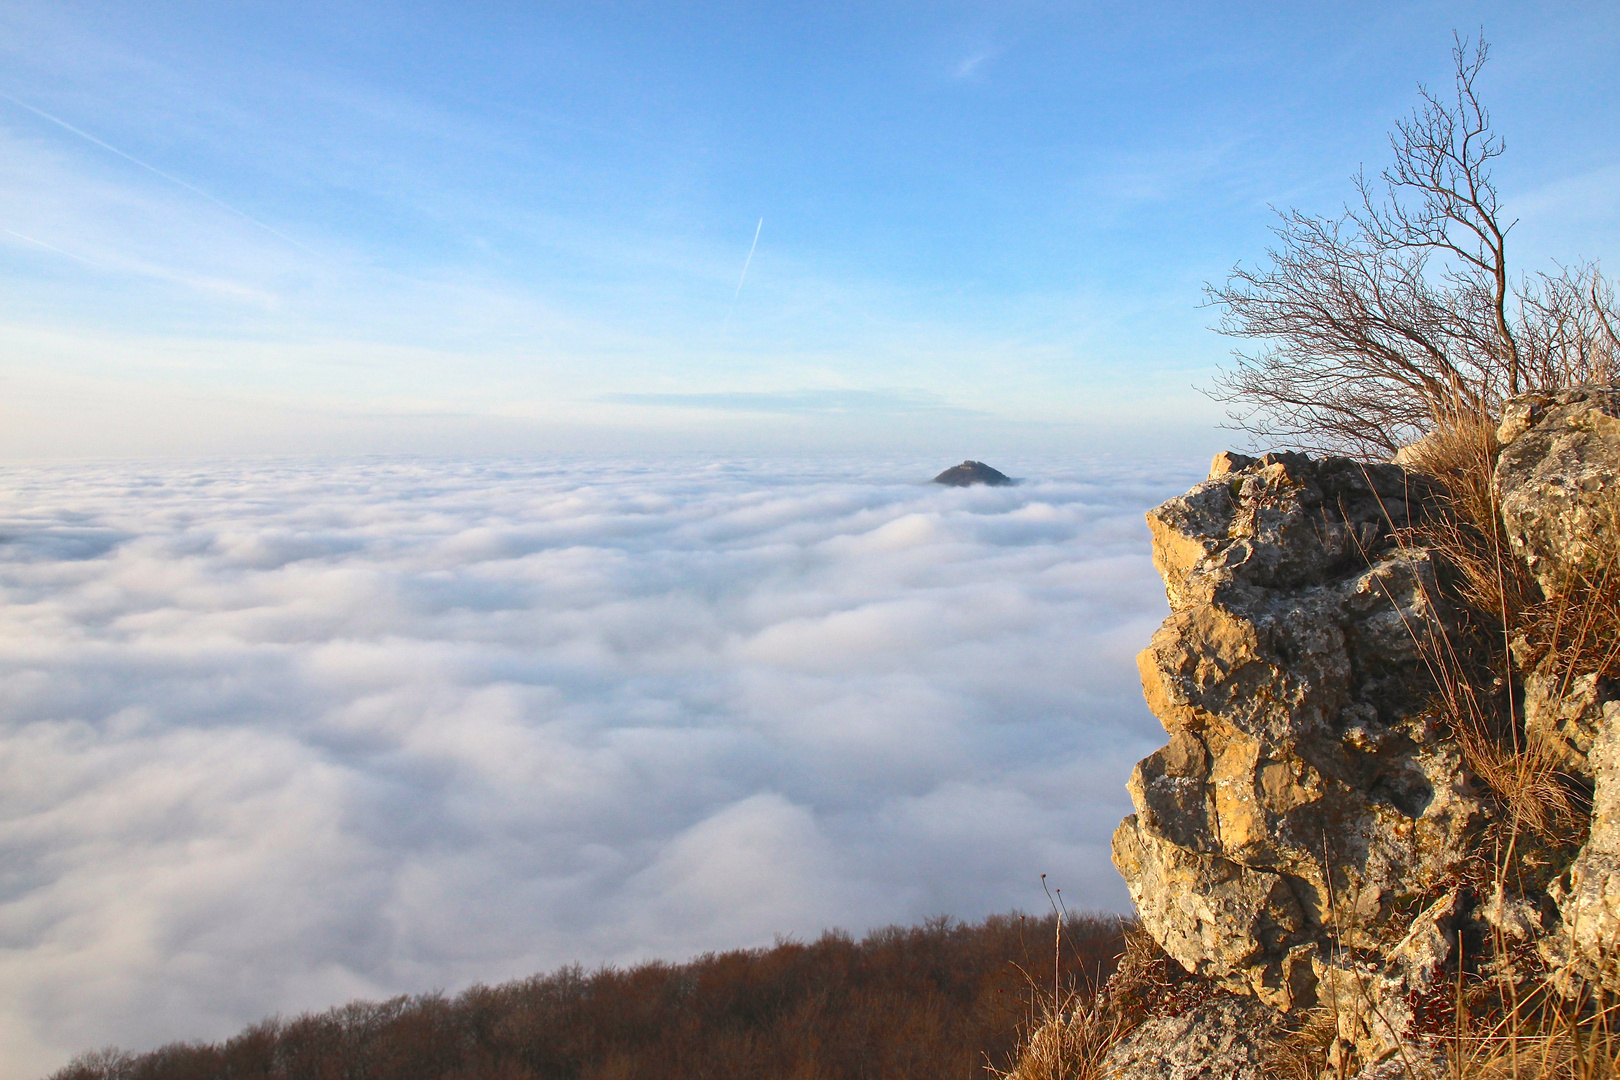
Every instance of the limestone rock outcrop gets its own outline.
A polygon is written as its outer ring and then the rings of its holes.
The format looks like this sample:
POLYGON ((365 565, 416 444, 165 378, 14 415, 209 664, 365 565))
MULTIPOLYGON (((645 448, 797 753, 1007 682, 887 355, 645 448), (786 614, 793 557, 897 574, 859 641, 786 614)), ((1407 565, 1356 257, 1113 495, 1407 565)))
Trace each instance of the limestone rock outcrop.
MULTIPOLYGON (((1620 388, 1580 387, 1553 394, 1525 396, 1508 405, 1497 433, 1501 449, 1494 478, 1503 524, 1511 544, 1555 608, 1568 607, 1571 637, 1592 621, 1590 604, 1620 572, 1620 388)), ((1588 838, 1566 873, 1553 881, 1550 891, 1559 911, 1556 933, 1541 943, 1543 954, 1560 967, 1567 988, 1587 979, 1620 991, 1620 691, 1596 657, 1579 655, 1552 651, 1522 675, 1525 736, 1553 753, 1565 772, 1593 782, 1588 838)))
POLYGON ((1548 395, 1531 395, 1514 400, 1505 410, 1496 438, 1502 446, 1494 478, 1503 523, 1511 543, 1549 598, 1561 596, 1576 574, 1596 572, 1616 546, 1620 497, 1620 388, 1583 387, 1548 395))
POLYGON ((1567 876, 1567 883, 1554 883, 1561 920, 1560 933, 1549 952, 1574 975, 1603 983, 1609 991, 1620 991, 1620 871, 1620 726, 1610 711, 1590 752, 1591 769, 1596 778, 1590 835, 1567 876))
MULTIPOLYGON (((1578 604, 1597 578, 1620 573, 1613 561, 1620 548, 1620 388, 1583 387, 1548 395, 1529 395, 1508 404, 1496 436, 1502 447, 1493 480, 1507 539, 1550 601, 1578 604)), ((1598 670, 1573 670, 1551 655, 1523 673, 1523 715, 1527 735, 1547 745, 1567 771, 1595 780, 1590 754, 1607 717, 1620 708, 1620 690, 1598 670)))
MULTIPOLYGON (((1571 995, 1595 982, 1620 994, 1620 387, 1582 387, 1509 401, 1501 417, 1491 491, 1506 541, 1514 623, 1485 632, 1487 605, 1471 612, 1462 601, 1468 556, 1421 546, 1424 522, 1445 518, 1445 495, 1411 465, 1444 459, 1445 435, 1382 465, 1286 453, 1217 455, 1208 480, 1148 513, 1155 561, 1172 611, 1138 659, 1145 697, 1168 734, 1167 745, 1138 764, 1127 785, 1136 811, 1115 830, 1113 853, 1145 928, 1170 957, 1214 986, 1193 1011, 1154 1016, 1109 1057, 1121 1077, 1198 1077, 1201 1054, 1232 1076, 1259 1075, 1265 1034, 1306 1005, 1323 1004, 1337 1023, 1328 1064, 1359 1079, 1447 1074, 1443 1047, 1422 1019, 1443 1005, 1459 966, 1512 979, 1538 953, 1555 985, 1571 995), (1462 679, 1475 696, 1473 713, 1443 706, 1462 679), (1558 805, 1528 826, 1525 798, 1558 805), (1540 770, 1537 788, 1515 787, 1514 769, 1540 770), (1515 851, 1511 873, 1486 851, 1515 851)), ((1486 543, 1496 525, 1463 524, 1477 540, 1486 543)))
POLYGON ((1345 1062, 1378 1062, 1398 1055, 1413 1059, 1413 1035, 1422 1003, 1445 991, 1445 965, 1456 956, 1457 932, 1453 920, 1458 913, 1459 895, 1454 888, 1421 912, 1410 924, 1404 938, 1379 956, 1356 956, 1351 950, 1338 950, 1316 957, 1315 970, 1319 980, 1319 999, 1335 1019, 1338 1035, 1329 1055, 1345 1062))
POLYGON ((1454 877, 1484 816, 1454 742, 1426 716, 1436 650, 1463 646, 1468 631, 1444 598, 1433 553, 1396 544, 1392 533, 1431 512, 1432 489, 1398 466, 1270 453, 1256 460, 1223 454, 1210 480, 1149 513, 1155 563, 1163 576, 1172 612, 1138 660, 1148 703, 1169 734, 1169 745, 1138 764, 1128 784, 1136 811, 1115 831, 1114 856, 1149 933, 1184 967, 1281 1010, 1316 1001, 1323 956, 1380 955, 1405 933, 1400 916, 1433 900, 1454 877))

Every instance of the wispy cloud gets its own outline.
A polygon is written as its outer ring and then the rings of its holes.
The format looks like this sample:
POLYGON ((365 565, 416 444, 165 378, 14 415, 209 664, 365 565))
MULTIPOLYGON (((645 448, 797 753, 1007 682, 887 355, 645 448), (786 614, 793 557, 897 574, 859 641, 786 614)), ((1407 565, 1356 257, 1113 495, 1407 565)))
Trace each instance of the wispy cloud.
POLYGON ((1620 165, 1609 164, 1521 191, 1508 191, 1503 198, 1506 208, 1520 221, 1514 234, 1520 239, 1520 266, 1527 270, 1550 270, 1553 258, 1568 263, 1582 258, 1595 259, 1605 254, 1605 240, 1620 218, 1620 211, 1613 194, 1620 183, 1620 165))
POLYGON ((999 50, 982 50, 972 54, 960 61, 953 70, 953 77, 957 79, 965 79, 975 76, 986 63, 994 58, 999 54, 999 50))
POLYGON ((619 393, 604 394, 596 400, 608 403, 682 409, 696 409, 765 414, 936 413, 983 416, 985 412, 950 405, 938 395, 916 390, 805 389, 785 391, 761 392, 619 393))
POLYGON ((312 278, 312 260, 216 200, 202 200, 114 162, 102 167, 43 132, 26 132, 0 122, 0 227, 7 233, 88 266, 71 277, 42 279, 28 263, 4 267, 4 278, 12 295, 36 295, 35 307, 77 323, 127 322, 130 309, 142 311, 146 322, 183 308, 194 327, 203 311, 209 323, 220 324, 240 315, 240 300, 263 307, 312 278), (87 321, 75 307, 86 302, 94 316, 87 321), (226 301, 222 308, 208 309, 206 299, 226 301), (122 286, 109 295, 108 286, 122 286))

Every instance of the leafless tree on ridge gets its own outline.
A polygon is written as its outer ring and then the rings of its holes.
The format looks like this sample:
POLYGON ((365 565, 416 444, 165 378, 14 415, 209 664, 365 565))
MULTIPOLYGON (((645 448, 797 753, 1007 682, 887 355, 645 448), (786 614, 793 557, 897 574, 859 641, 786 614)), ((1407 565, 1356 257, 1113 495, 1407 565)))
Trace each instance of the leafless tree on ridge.
POLYGON ((1474 88, 1490 52, 1486 42, 1454 41, 1455 92, 1445 97, 1419 84, 1420 104, 1389 135, 1394 161, 1375 179, 1356 174, 1356 199, 1335 219, 1292 209, 1281 213, 1263 266, 1235 266, 1223 286, 1205 285, 1210 305, 1223 309, 1219 332, 1264 343, 1257 351, 1234 351, 1235 364, 1220 374, 1209 394, 1229 405, 1231 425, 1266 441, 1283 440, 1305 449, 1383 458, 1452 417, 1493 415, 1505 398, 1522 392, 1613 379, 1620 356, 1620 316, 1612 289, 1596 262, 1579 262, 1515 279, 1508 258, 1508 238, 1515 222, 1506 219, 1491 174, 1491 163, 1506 150, 1474 88))

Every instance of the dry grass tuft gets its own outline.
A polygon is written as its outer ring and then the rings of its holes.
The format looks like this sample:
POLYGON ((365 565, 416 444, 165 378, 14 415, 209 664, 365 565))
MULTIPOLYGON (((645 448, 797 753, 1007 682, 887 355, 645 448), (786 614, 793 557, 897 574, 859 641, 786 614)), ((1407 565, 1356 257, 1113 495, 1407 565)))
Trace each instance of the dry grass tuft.
POLYGON ((1545 978, 1522 996, 1499 980, 1478 985, 1468 995, 1455 1033, 1445 1040, 1452 1076, 1457 1080, 1615 1080, 1620 1077, 1620 1031, 1616 1031, 1617 1005, 1587 994, 1571 999, 1561 996, 1545 978))
POLYGON ((1121 1016, 1109 1009, 1100 997, 1070 992, 1055 1000, 1047 995, 1025 1037, 1017 1063, 1008 1071, 988 1070, 1003 1080, 1104 1080, 1103 1066, 1108 1052, 1131 1028, 1121 1016))
MULTIPOLYGON (((1396 1058, 1387 1063, 1392 1072, 1380 1073, 1405 1080, 1620 1080, 1620 1031, 1616 1031, 1620 1005, 1603 1006, 1589 998, 1571 1001, 1560 996, 1545 979, 1523 993, 1507 991, 1500 979, 1489 979, 1458 987, 1447 1031, 1428 1035, 1422 1042, 1439 1053, 1445 1072, 1435 1076, 1426 1060, 1396 1058)), ((1334 1041, 1338 1021, 1329 1008, 1310 1010, 1279 1040, 1266 1048, 1265 1074, 1277 1080, 1347 1080, 1362 1070, 1361 1062, 1342 1069, 1331 1063, 1326 1052, 1334 1041)))
POLYGON ((1111 1010, 1118 1013, 1131 1028, 1168 1005, 1186 1005, 1190 993, 1204 990, 1204 984, 1169 956, 1145 928, 1133 924, 1123 935, 1124 948, 1113 976, 1102 984, 1100 995, 1111 1010))
POLYGON ((1326 1067, 1327 1053, 1338 1035, 1338 1018, 1331 1009, 1319 1007, 1306 1011, 1294 1026, 1267 1048, 1265 1073, 1276 1080, 1319 1080, 1328 1071, 1326 1067))
MULTIPOLYGON (((1576 571, 1548 598, 1522 561, 1512 554, 1493 484, 1498 447, 1493 418, 1459 409, 1440 419, 1431 435, 1405 455, 1407 465, 1439 480, 1443 512, 1402 539, 1437 551, 1452 572, 1448 585, 1471 615, 1478 646, 1433 634, 1427 652, 1437 688, 1434 711, 1455 732, 1467 765, 1495 795, 1501 811, 1486 839, 1480 895, 1510 881, 1520 890, 1533 869, 1555 870, 1572 858, 1589 825, 1589 788, 1565 770, 1568 751, 1541 727, 1525 728, 1521 672, 1533 672, 1563 698, 1578 678, 1620 676, 1620 545, 1612 544, 1593 564, 1576 571)), ((1477 974, 1458 979, 1449 1031, 1429 1036, 1444 1050, 1454 1080, 1620 1080, 1620 1031, 1616 1031, 1616 1007, 1591 988, 1573 999, 1559 992, 1556 978, 1532 947, 1511 945, 1498 934, 1477 974)), ((1593 535, 1620 538, 1620 499, 1593 535)), ((1311 1073, 1295 1070, 1290 1076, 1312 1080, 1311 1073)))
POLYGON ((1029 978, 1032 994, 1031 1017, 1017 1060, 1009 1071, 987 1070, 1002 1080, 1106 1080, 1105 1064, 1109 1051, 1149 1016, 1161 1009, 1184 1004, 1188 991, 1204 987, 1163 951, 1149 933, 1138 924, 1123 928, 1124 950, 1113 973, 1095 993, 1050 990, 1029 978))
POLYGON ((1537 733, 1525 731, 1518 672, 1536 661, 1559 664, 1565 686, 1581 671, 1611 668, 1620 653, 1620 641, 1603 641, 1600 626, 1620 627, 1620 575, 1605 575, 1615 588, 1566 590, 1563 600, 1549 602, 1521 560, 1513 555, 1502 522, 1493 478, 1499 447, 1493 417, 1458 407, 1439 418, 1432 432, 1405 455, 1407 465, 1438 480, 1442 513, 1410 531, 1402 540, 1435 550, 1450 570, 1450 588, 1472 617, 1476 641, 1454 641, 1443 631, 1429 636, 1425 646, 1437 689, 1435 713, 1454 730, 1468 766, 1495 794, 1504 808, 1496 862, 1510 861, 1519 837, 1528 833, 1556 847, 1574 843, 1585 835, 1586 809, 1578 786, 1563 771, 1564 752, 1537 733))

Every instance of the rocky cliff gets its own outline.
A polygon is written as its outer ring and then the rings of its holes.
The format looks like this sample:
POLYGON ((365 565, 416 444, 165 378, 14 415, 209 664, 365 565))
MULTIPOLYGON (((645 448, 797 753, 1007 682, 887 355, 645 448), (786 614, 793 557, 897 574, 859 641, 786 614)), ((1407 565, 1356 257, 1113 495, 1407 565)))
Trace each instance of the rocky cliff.
MULTIPOLYGON (((1505 971, 1528 956, 1566 988, 1612 977, 1620 916, 1620 689, 1609 683, 1620 647, 1588 647, 1620 636, 1611 611, 1592 601, 1619 567, 1620 389, 1584 388, 1510 403, 1486 459, 1492 522, 1458 521, 1456 482, 1416 468, 1286 453, 1218 456, 1207 481, 1149 512, 1155 558, 1172 612, 1138 659, 1146 698, 1170 739, 1136 767, 1128 783, 1135 810, 1116 830, 1113 853, 1146 929, 1169 956, 1210 986, 1205 1018, 1182 1016, 1169 1029, 1210 1044, 1221 1016, 1244 1015, 1255 1032, 1310 1012, 1332 1016, 1337 1035, 1327 1053, 1346 1075, 1399 1062, 1407 1072, 1439 1067, 1431 1004, 1451 994, 1457 972, 1505 971), (1499 552, 1528 592, 1523 611, 1492 616, 1469 586, 1458 542, 1499 552), (1577 808, 1583 820, 1565 833, 1523 825, 1528 798, 1577 808), (1528 774, 1544 785, 1541 796, 1511 786, 1528 774)), ((1113 1067, 1127 1076, 1259 1075, 1264 1055, 1238 1037, 1227 1058, 1185 1052, 1150 1025, 1114 1050, 1113 1067)))

